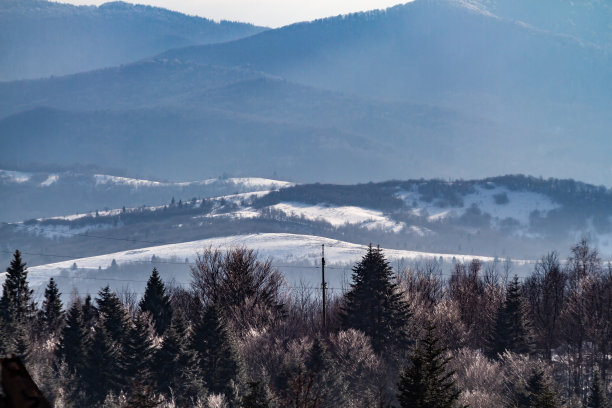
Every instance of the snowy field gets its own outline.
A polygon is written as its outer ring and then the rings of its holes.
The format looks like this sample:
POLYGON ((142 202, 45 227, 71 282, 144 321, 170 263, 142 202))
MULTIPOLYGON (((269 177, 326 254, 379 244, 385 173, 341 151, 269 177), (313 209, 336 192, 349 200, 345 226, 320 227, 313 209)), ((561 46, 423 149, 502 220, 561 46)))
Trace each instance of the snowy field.
POLYGON ((316 221, 320 220, 327 222, 336 227, 342 226, 347 224, 352 225, 357 225, 369 229, 378 229, 391 232, 399 232, 405 227, 405 223, 397 222, 385 216, 382 212, 360 207, 352 206, 333 206, 320 204, 314 205, 291 202, 285 202, 271 206, 270 208, 284 213, 289 216, 302 217, 309 220, 316 221))
MULTIPOLYGON (((266 234, 253 234, 201 240, 176 244, 151 247, 53 263, 29 268, 29 281, 39 294, 52 275, 56 279, 63 293, 70 293, 76 290, 80 293, 95 293, 102 287, 108 284, 116 290, 128 289, 140 295, 152 266, 151 259, 158 259, 156 265, 164 279, 177 285, 188 285, 190 280, 190 266, 199 252, 208 247, 224 249, 243 246, 257 251, 261 259, 269 259, 285 276, 288 286, 293 288, 303 286, 315 288, 320 286, 321 277, 320 273, 321 245, 325 245, 326 269, 326 280, 331 290, 341 291, 350 282, 351 268, 365 253, 367 246, 321 237, 308 235, 268 233, 266 234), (122 267, 129 266, 138 271, 133 274, 126 274, 122 267), (113 260, 118 268, 115 273, 111 267, 113 260), (165 273, 167 269, 171 269, 172 273, 165 273)), ((434 258, 442 264, 442 271, 447 275, 454 261, 470 262, 474 257, 486 262, 491 262, 494 258, 466 255, 431 253, 404 250, 382 249, 394 268, 434 258)), ((514 270, 519 273, 522 268, 530 268, 531 261, 514 261, 514 270)))

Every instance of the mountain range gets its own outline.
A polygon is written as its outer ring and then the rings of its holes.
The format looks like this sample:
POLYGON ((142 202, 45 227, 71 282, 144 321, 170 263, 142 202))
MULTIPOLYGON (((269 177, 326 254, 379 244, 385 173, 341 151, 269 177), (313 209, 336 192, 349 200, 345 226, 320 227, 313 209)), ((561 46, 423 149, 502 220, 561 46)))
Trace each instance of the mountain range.
POLYGON ((76 6, 40 0, 0 0, 0 81, 63 75, 83 71, 133 62, 172 48, 232 40, 257 33, 265 29, 248 24, 224 21, 216 22, 207 19, 189 16, 159 8, 130 4, 122 2, 111 2, 98 6, 76 6))
MULTIPOLYGON (((209 178, 224 173, 239 176, 279 177, 306 182, 319 181, 349 183, 396 178, 433 177, 472 178, 499 174, 520 173, 580 179, 606 185, 612 172, 608 164, 612 62, 610 54, 610 28, 603 23, 586 27, 587 16, 609 16, 610 7, 598 1, 564 6, 548 20, 534 2, 434 0, 419 0, 384 10, 335 17, 268 30, 250 26, 212 23, 153 8, 114 3, 96 8, 66 7, 74 21, 85 21, 84 14, 117 13, 162 21, 167 30, 185 30, 210 24, 211 38, 182 35, 197 46, 179 42, 128 54, 134 60, 148 54, 146 58, 123 65, 58 77, 0 83, 0 136, 3 146, 0 159, 3 168, 22 168, 24 164, 109 166, 135 176, 176 180, 209 178), (184 18, 193 23, 178 24, 184 18)), ((64 10, 63 4, 3 1, 4 9, 18 9, 25 16, 57 8, 64 10)))

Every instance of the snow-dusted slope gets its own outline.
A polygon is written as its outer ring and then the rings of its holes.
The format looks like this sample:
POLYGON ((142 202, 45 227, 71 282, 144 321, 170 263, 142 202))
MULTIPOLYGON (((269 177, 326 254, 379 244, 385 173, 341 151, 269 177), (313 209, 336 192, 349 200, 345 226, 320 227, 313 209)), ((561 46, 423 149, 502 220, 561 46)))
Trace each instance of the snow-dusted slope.
POLYGON ((291 202, 287 203, 281 203, 271 206, 270 209, 280 211, 287 215, 291 216, 302 217, 309 220, 321 220, 327 222, 336 227, 347 224, 352 225, 356 225, 370 229, 379 229, 391 232, 399 232, 405 227, 404 223, 394 221, 382 213, 383 212, 355 206, 335 206, 319 204, 317 205, 311 205, 300 203, 291 202))
MULTIPOLYGON (((314 288, 320 283, 320 273, 321 245, 325 245, 326 269, 327 279, 330 287, 338 289, 350 279, 350 269, 365 253, 367 246, 317 236, 293 234, 268 233, 242 235, 201 240, 176 244, 151 247, 59 262, 30 268, 29 277, 31 284, 35 287, 41 288, 51 276, 55 277, 64 292, 76 289, 82 293, 109 284, 116 288, 130 288, 138 293, 144 286, 146 273, 150 272, 153 258, 157 260, 157 266, 165 280, 170 280, 179 285, 188 284, 190 277, 189 265, 193 263, 198 253, 208 247, 224 249, 243 246, 257 250, 260 258, 272 260, 273 265, 283 272, 290 286, 295 287, 301 283, 314 288), (136 277, 122 273, 120 267, 141 265, 143 272, 136 277), (169 275, 164 275, 164 270, 171 267, 175 271, 169 275), (113 274, 111 265, 116 264, 117 272, 113 274)), ((434 258, 438 261, 446 264, 448 269, 453 261, 469 261, 475 257, 485 262, 494 260, 490 257, 465 255, 430 253, 404 250, 384 249, 385 254, 394 266, 399 262, 409 262, 434 258)), ((530 261, 514 261, 517 267, 526 266, 530 261)))
POLYGON ((493 182, 474 186, 474 191, 461 197, 462 205, 451 205, 439 200, 426 201, 416 189, 397 192, 396 196, 404 201, 407 205, 412 207, 414 214, 427 217, 430 222, 442 221, 449 218, 457 218, 469 211, 478 211, 483 214, 490 216, 493 222, 493 226, 499 226, 504 222, 512 221, 524 230, 528 229, 530 225, 530 217, 534 214, 545 216, 550 211, 560 208, 560 204, 553 201, 549 196, 531 191, 514 191, 502 186, 497 186, 493 182))

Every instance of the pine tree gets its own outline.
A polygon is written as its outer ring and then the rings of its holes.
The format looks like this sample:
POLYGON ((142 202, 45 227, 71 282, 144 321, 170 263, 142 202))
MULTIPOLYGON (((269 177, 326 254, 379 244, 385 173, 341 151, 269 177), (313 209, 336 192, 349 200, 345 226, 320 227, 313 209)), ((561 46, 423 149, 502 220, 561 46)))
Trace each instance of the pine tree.
POLYGON ((98 307, 98 311, 100 315, 100 319, 103 323, 108 334, 114 342, 116 342, 119 346, 123 346, 128 327, 128 316, 118 296, 113 292, 111 292, 108 285, 100 291, 96 300, 98 307))
POLYGON ((60 323, 63 318, 62 303, 60 298, 61 294, 52 276, 51 277, 44 294, 44 299, 41 312, 41 319, 43 326, 47 331, 51 332, 55 330, 59 327, 60 323))
POLYGON ((173 394, 179 404, 187 403, 202 393, 201 377, 198 373, 197 365, 198 361, 196 352, 189 345, 190 333, 183 315, 179 310, 175 315, 170 325, 164 334, 163 343, 154 356, 154 376, 158 391, 166 395, 173 394))
POLYGON ((543 370, 538 369, 534 369, 529 377, 525 391, 517 397, 517 408, 556 408, 561 405, 558 397, 554 390, 550 380, 543 370))
POLYGON ((162 335, 169 325, 172 318, 172 310, 169 297, 166 293, 165 287, 156 268, 153 268, 152 273, 147 283, 145 292, 143 297, 139 304, 140 310, 144 312, 148 312, 153 320, 156 332, 158 335, 162 335))
POLYGON ((231 381, 237 382, 239 374, 239 366, 232 342, 221 314, 216 305, 212 304, 207 306, 200 320, 196 325, 193 334, 192 347, 198 354, 200 371, 205 384, 210 393, 231 395, 231 381))
POLYGON ((121 385, 121 375, 122 371, 120 363, 120 355, 117 344, 113 341, 107 330, 102 317, 102 321, 95 329, 92 341, 87 353, 87 358, 83 378, 86 392, 92 405, 102 403, 109 392, 117 393, 120 389, 121 385))
POLYGON ((410 364, 401 375, 398 387, 399 393, 398 398, 401 408, 450 408, 456 406, 460 393, 457 389, 452 378, 454 372, 447 369, 447 365, 452 358, 445 356, 446 349, 439 345, 439 340, 434 334, 434 327, 428 323, 426 335, 415 348, 410 358, 410 364))
POLYGON ((129 384, 138 383, 144 386, 150 385, 152 378, 154 348, 152 340, 152 334, 149 323, 143 314, 138 314, 135 318, 131 327, 130 327, 126 341, 123 357, 124 379, 129 384))
POLYGON ((606 393, 606 389, 601 379, 599 372, 596 370, 593 377, 593 380, 589 387, 589 392, 586 405, 586 408, 610 408, 611 406, 607 399, 606 393))
POLYGON ((0 299, 0 352, 6 353, 15 354, 27 360, 30 342, 29 329, 35 315, 35 306, 32 300, 33 290, 30 290, 27 280, 27 273, 26 264, 22 261, 20 252, 16 250, 10 265, 6 270, 6 277, 3 284, 2 296, 0 299))
POLYGON ((400 348, 405 347, 409 344, 409 337, 407 331, 408 322, 412 314, 407 303, 394 280, 393 271, 380 248, 374 248, 370 245, 366 254, 362 259, 353 269, 351 289, 344 297, 344 305, 342 309, 342 324, 345 329, 351 328, 360 330, 370 337, 374 351, 379 353, 393 346, 400 348))
POLYGON ((56 353, 59 360, 65 362, 70 373, 82 373, 86 363, 86 358, 88 346, 88 335, 87 328, 84 327, 80 304, 76 301, 67 312, 65 324, 62 329, 59 344, 56 353))
POLYGON ((33 318, 35 307, 32 301, 33 290, 30 290, 27 280, 27 272, 26 263, 22 262, 20 250, 16 250, 10 265, 6 270, 7 275, 3 284, 3 292, 0 301, 0 316, 5 324, 10 324, 16 322, 24 324, 33 318))
POLYGON ((506 350, 517 353, 532 353, 534 349, 533 337, 526 307, 521 293, 521 289, 517 275, 508 286, 505 301, 500 307, 496 318, 492 335, 489 341, 487 353, 489 356, 495 358, 506 350))

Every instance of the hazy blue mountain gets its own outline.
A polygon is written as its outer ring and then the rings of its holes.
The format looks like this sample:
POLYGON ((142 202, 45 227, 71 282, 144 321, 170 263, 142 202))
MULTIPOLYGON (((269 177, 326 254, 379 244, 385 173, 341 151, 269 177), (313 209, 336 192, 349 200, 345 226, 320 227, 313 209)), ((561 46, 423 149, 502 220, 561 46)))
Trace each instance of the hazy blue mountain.
POLYGON ((604 0, 585 0, 581 1, 563 0, 541 0, 537 1, 523 0, 468 0, 470 4, 507 19, 523 22, 537 28, 553 33, 571 37, 582 42, 600 47, 608 51, 612 51, 612 27, 610 23, 612 19, 612 4, 604 0))
POLYGON ((178 180, 208 177, 226 172, 238 176, 272 176, 301 181, 350 182, 396 178, 441 177, 470 178, 509 173, 578 178, 596 183, 608 183, 612 174, 608 158, 612 80, 612 59, 604 48, 578 39, 567 33, 552 32, 497 16, 475 3, 435 0, 419 0, 384 11, 354 14, 283 27, 231 42, 178 49, 136 63, 57 78, 0 83, 0 137, 5 148, 0 153, 0 163, 11 166, 40 161, 49 164, 90 164, 120 168, 131 174, 178 180))
POLYGON ((44 77, 51 75, 60 75, 131 62, 176 47, 227 41, 259 33, 263 28, 251 25, 224 21, 217 23, 207 19, 188 16, 163 9, 118 2, 111 2, 98 6, 75 6, 39 0, 0 0, 0 80, 44 77))
POLYGON ((598 48, 584 44, 569 37, 529 27, 519 22, 503 19, 461 1, 447 0, 418 0, 382 11, 352 14, 288 26, 229 43, 190 47, 166 52, 164 56, 181 60, 232 66, 247 66, 303 83, 365 95, 387 98, 461 104, 466 101, 488 97, 501 104, 517 103, 536 98, 532 102, 608 103, 612 86, 608 80, 612 72, 610 55, 598 48))

